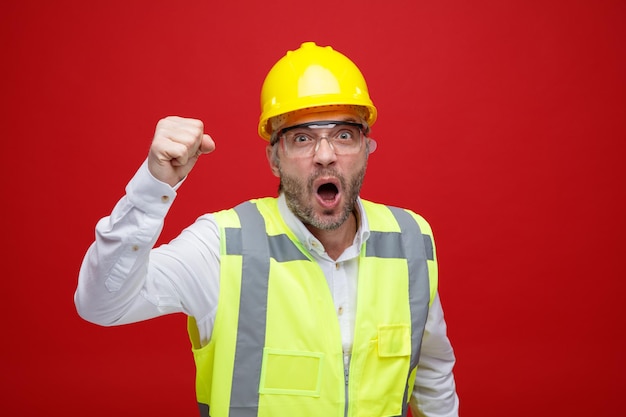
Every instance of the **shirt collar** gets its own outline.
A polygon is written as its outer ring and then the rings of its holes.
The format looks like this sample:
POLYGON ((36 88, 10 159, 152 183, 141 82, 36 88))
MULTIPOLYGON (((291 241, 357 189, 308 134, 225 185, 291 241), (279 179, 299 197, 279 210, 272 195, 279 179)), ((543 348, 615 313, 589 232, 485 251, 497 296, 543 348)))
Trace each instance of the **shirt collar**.
MULTIPOLYGON (((317 252, 321 254, 325 252, 321 242, 309 231, 298 217, 288 208, 284 194, 282 192, 278 198, 278 207, 281 215, 286 224, 293 232, 296 237, 303 245, 307 250, 317 252)), ((359 250, 363 243, 369 238, 370 232, 368 221, 360 197, 358 197, 356 205, 359 215, 359 227, 355 235, 353 246, 359 250)))

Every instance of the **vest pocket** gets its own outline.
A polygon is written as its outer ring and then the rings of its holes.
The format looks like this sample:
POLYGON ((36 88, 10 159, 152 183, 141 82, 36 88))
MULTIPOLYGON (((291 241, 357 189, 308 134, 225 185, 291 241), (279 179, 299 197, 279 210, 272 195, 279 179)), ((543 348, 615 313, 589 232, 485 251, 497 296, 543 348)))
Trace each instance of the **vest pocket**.
POLYGON ((364 417, 396 416, 401 414, 404 395, 407 389, 407 380, 409 372, 411 351, 411 332, 409 324, 391 324, 387 325, 379 325, 376 339, 370 341, 365 358, 358 368, 358 377, 360 381, 354 394, 359 398, 357 416, 364 417))
POLYGON ((321 376, 322 362, 324 353, 282 350, 270 348, 264 348, 259 391, 260 394, 276 394, 297 395, 319 397, 321 386, 321 376))
POLYGON ((391 357, 410 356, 411 352, 411 339, 410 326, 405 324, 394 324, 392 325, 379 325, 378 330, 378 356, 383 357, 391 357))

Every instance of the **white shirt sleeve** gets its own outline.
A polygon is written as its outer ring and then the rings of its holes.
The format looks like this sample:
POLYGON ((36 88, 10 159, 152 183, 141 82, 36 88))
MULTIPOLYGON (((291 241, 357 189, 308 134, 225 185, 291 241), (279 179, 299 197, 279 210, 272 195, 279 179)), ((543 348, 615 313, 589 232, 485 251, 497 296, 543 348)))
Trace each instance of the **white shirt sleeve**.
POLYGON ((130 323, 172 313, 181 312, 195 317, 200 326, 204 325, 203 337, 210 338, 219 289, 219 231, 211 215, 204 215, 168 244, 152 250, 163 227, 164 219, 176 196, 176 191, 168 185, 157 180, 152 176, 145 161, 126 188, 126 195, 119 201, 110 215, 100 220, 97 225, 95 240, 87 251, 80 269, 78 283, 74 298, 78 314, 87 321, 106 326, 130 323))
POLYGON ((458 417, 459 403, 453 373, 455 358, 451 344, 447 336, 447 329, 438 293, 430 308, 425 328, 414 388, 410 404, 411 412, 414 417, 458 417))

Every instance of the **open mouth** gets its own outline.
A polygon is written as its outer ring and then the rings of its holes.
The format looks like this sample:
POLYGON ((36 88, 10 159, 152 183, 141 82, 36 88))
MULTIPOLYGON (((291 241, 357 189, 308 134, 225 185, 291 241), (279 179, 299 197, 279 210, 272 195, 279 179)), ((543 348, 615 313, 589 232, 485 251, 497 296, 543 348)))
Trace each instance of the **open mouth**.
POLYGON ((333 202, 337 196, 339 191, 336 185, 332 183, 325 183, 318 186, 317 193, 324 202, 333 202))

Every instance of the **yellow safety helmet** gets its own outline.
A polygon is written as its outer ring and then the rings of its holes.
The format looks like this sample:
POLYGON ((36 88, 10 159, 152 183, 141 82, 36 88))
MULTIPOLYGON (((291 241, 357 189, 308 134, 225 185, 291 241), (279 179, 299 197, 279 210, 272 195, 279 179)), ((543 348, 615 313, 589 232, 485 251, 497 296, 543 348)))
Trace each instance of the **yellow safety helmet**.
POLYGON ((371 127, 377 118, 377 111, 370 98, 364 77, 356 65, 344 55, 334 50, 329 46, 321 47, 312 42, 305 42, 296 51, 289 51, 271 68, 264 81, 261 93, 261 112, 258 129, 259 135, 266 140, 270 140, 272 132, 271 118, 295 111, 310 108, 339 105, 349 105, 360 106, 365 109, 365 120, 371 127))

